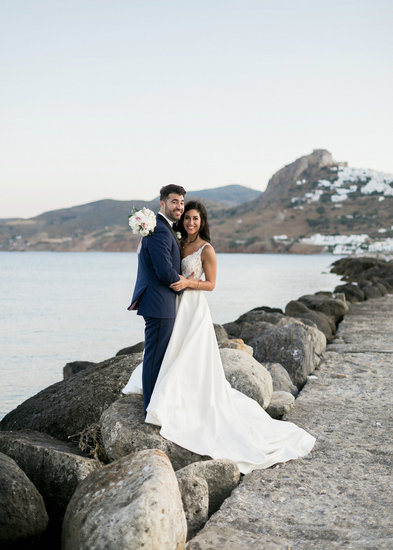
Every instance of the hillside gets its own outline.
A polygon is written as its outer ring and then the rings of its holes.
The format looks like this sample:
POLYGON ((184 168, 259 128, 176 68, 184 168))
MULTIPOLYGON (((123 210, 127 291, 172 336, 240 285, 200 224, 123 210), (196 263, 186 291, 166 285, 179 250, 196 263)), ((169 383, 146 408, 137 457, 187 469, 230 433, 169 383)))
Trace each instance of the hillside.
POLYGON ((227 186, 204 190, 204 191, 187 192, 187 199, 198 197, 202 199, 212 201, 226 207, 235 207, 243 203, 255 200, 261 195, 262 192, 239 185, 232 184, 227 186))
MULTIPOLYGON (((133 207, 140 208, 144 206, 155 211, 159 211, 159 196, 151 201, 134 200, 122 201, 107 199, 73 207, 46 212, 38 216, 28 219, 6 219, 0 220, 0 250, 36 250, 69 251, 101 250, 106 251, 123 251, 136 250, 140 238, 132 234, 128 226, 128 216, 133 207)), ((260 192, 240 185, 231 185, 213 189, 201 190, 187 193, 186 200, 190 198, 198 198, 203 201, 209 211, 211 216, 215 216, 229 206, 236 207, 246 201, 259 197, 260 192)))
MULTIPOLYGON (((219 252, 243 252, 252 253, 271 252, 310 253, 329 251, 342 254, 365 251, 372 252, 393 252, 393 175, 372 170, 348 167, 346 163, 335 161, 329 151, 316 149, 311 154, 304 156, 285 166, 273 175, 264 193, 237 185, 233 185, 188 193, 186 199, 198 197, 205 203, 209 211, 214 245, 219 252)), ((0 220, 0 250, 36 250, 83 251, 87 250, 124 251, 136 250, 140 238, 132 234, 128 226, 128 215, 133 205, 138 208, 145 206, 158 212, 159 202, 157 196, 152 202, 103 200, 74 207, 45 213, 31 219, 15 220, 0 220)))
POLYGON ((242 205, 236 209, 230 209, 214 223, 214 234, 221 250, 244 252, 313 252, 327 250, 342 253, 364 250, 376 252, 380 250, 393 250, 393 175, 366 169, 351 168, 345 163, 337 163, 327 150, 316 150, 311 154, 300 158, 280 170, 272 176, 264 193, 256 200, 242 205))

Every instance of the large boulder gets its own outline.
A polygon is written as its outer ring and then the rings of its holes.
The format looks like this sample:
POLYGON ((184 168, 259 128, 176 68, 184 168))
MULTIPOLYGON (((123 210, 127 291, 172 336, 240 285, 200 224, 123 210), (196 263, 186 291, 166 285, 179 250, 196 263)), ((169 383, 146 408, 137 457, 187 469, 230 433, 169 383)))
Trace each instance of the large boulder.
POLYGON ((280 363, 288 372, 293 383, 300 389, 306 381, 308 376, 320 362, 322 354, 326 346, 326 337, 320 330, 313 326, 308 325, 296 319, 275 311, 266 311, 266 308, 256 308, 239 317, 235 322, 225 324, 226 329, 231 337, 242 338, 247 344, 252 346, 254 353, 254 359, 263 364, 267 362, 274 363, 280 363))
POLYGON ((66 364, 63 368, 63 379, 69 378, 70 377, 86 369, 96 365, 96 363, 88 361, 74 361, 66 364))
POLYGON ((311 310, 323 313, 332 319, 336 324, 340 322, 344 315, 348 313, 349 309, 348 305, 342 300, 336 298, 331 295, 330 296, 323 292, 310 295, 304 295, 297 299, 298 301, 303 303, 311 310))
POLYGON ((186 521, 177 479, 167 456, 156 448, 129 455, 92 473, 79 484, 67 508, 63 526, 63 550, 124 550, 144 548, 151 550, 184 550, 186 538, 186 521))
POLYGON ((182 468, 176 474, 187 524, 187 540, 193 537, 199 531, 200 531, 208 519, 209 495, 207 482, 204 478, 196 475, 192 475, 182 474, 182 468))
POLYGON ((372 257, 363 257, 348 257, 342 258, 334 262, 331 267, 331 272, 343 275, 343 279, 347 281, 358 281, 362 278, 370 278, 377 275, 380 278, 385 278, 393 275, 393 261, 389 261, 372 257))
POLYGON ((281 311, 273 310, 263 307, 259 307, 251 310, 240 316, 236 321, 227 323, 223 325, 227 331, 230 338, 241 338, 247 342, 246 338, 244 338, 244 335, 257 329, 261 329, 269 325, 275 325, 282 321, 285 317, 281 311))
POLYGON ((101 467, 100 463, 83 455, 74 445, 55 439, 47 434, 31 431, 16 431, 12 432, 0 432, 0 451, 12 458, 35 485, 43 497, 51 518, 62 519, 67 505, 79 482, 96 469, 101 467))
POLYGON ((357 286, 351 283, 347 285, 341 285, 340 289, 346 294, 348 301, 354 302, 363 299, 368 299, 377 298, 393 291, 393 260, 388 261, 381 259, 365 257, 347 257, 334 262, 330 271, 344 275, 343 279, 347 281, 358 282, 357 286))
POLYGON ((130 394, 120 398, 103 412, 100 421, 102 439, 105 451, 110 460, 116 460, 128 454, 145 449, 159 449, 167 454, 171 461, 175 470, 179 469, 191 463, 203 459, 200 455, 191 452, 162 437, 159 432, 159 427, 145 422, 142 395, 130 394))
POLYGON ((290 393, 285 391, 274 391, 273 395, 267 411, 270 416, 275 419, 281 419, 285 414, 289 413, 294 406, 295 400, 294 396, 290 393))
POLYGON ((76 434, 82 431, 88 426, 98 421, 103 411, 107 408, 119 397, 131 374, 142 358, 142 353, 112 358, 88 368, 71 377, 50 386, 24 402, 4 417, 0 423, 0 430, 6 431, 28 429, 44 432, 59 439, 67 441, 69 436, 76 434))
POLYGON ((330 342, 336 329, 336 326, 332 319, 323 313, 314 311, 310 309, 302 302, 293 300, 286 305, 285 311, 286 315, 296 318, 302 321, 307 320, 311 320, 325 335, 327 342, 330 342))
POLYGON ((386 289, 386 293, 389 294, 393 294, 393 273, 391 277, 385 277, 382 279, 380 279, 380 281, 386 289))
POLYGON ((348 284, 340 285, 336 286, 334 290, 335 293, 342 293, 345 295, 346 301, 350 303, 354 303, 365 300, 365 295, 363 291, 355 284, 351 283, 346 283, 348 284))
POLYGON ((123 355, 130 355, 143 352, 144 348, 144 341, 141 341, 141 342, 125 348, 123 348, 116 353, 116 356, 123 355))
POLYGON ((369 269, 363 271, 360 278, 365 279, 376 281, 391 280, 393 277, 393 260, 387 261, 383 260, 379 260, 379 264, 369 268, 369 269))
POLYGON ((326 339, 323 333, 315 328, 307 326, 301 323, 295 323, 291 322, 280 326, 272 326, 261 331, 250 337, 248 341, 254 350, 254 357, 262 364, 266 362, 279 363, 286 369, 293 383, 300 389, 303 387, 307 380, 307 376, 312 373, 319 364, 326 346, 326 339))
POLYGON ((365 298, 365 299, 369 299, 378 298, 385 294, 386 292, 383 293, 377 284, 374 284, 368 281, 360 281, 359 284, 359 288, 363 291, 365 298))
POLYGON ((22 548, 24 544, 38 540, 45 531, 48 523, 48 517, 43 499, 39 492, 23 471, 19 467, 13 459, 0 452, 0 547, 22 548))
POLYGON ((227 332, 223 326, 215 323, 213 325, 215 332, 217 342, 219 347, 225 347, 227 343, 228 339, 228 335, 227 332))
POLYGON ((293 383, 287 371, 281 364, 277 363, 266 363, 264 365, 269 372, 272 378, 273 386, 273 392, 281 391, 288 392, 295 397, 299 394, 299 390, 293 383))
POLYGON ((236 463, 229 459, 216 459, 199 462, 195 462, 181 469, 176 472, 178 479, 185 478, 201 477, 206 480, 208 486, 209 502, 209 516, 216 512, 220 507, 224 500, 229 497, 234 488, 237 486, 240 480, 240 472, 236 463))
POLYGON ((265 367, 244 351, 227 348, 219 349, 226 378, 232 387, 250 397, 259 403, 265 410, 268 405, 273 391, 272 379, 270 374, 265 367))

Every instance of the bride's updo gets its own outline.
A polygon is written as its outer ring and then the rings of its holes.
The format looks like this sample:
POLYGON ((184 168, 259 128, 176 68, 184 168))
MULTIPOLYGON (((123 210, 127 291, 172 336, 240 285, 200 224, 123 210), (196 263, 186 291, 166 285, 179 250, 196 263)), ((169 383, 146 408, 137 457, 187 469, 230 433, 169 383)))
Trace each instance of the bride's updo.
POLYGON ((192 200, 187 202, 184 209, 184 212, 179 222, 179 227, 183 238, 187 238, 187 233, 185 229, 183 224, 185 215, 188 211, 193 210, 197 210, 199 214, 201 219, 201 223, 199 232, 199 236, 205 241, 210 242, 210 231, 208 221, 208 216, 206 208, 200 201, 192 200))

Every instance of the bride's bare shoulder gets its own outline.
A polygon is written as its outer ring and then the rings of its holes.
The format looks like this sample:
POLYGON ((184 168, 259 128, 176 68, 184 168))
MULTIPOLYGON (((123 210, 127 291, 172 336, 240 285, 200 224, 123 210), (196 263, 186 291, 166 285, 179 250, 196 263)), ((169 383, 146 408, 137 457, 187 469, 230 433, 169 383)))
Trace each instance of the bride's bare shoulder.
POLYGON ((205 242, 202 246, 203 250, 202 251, 202 257, 208 258, 211 257, 215 256, 215 251, 213 247, 209 242, 205 242))

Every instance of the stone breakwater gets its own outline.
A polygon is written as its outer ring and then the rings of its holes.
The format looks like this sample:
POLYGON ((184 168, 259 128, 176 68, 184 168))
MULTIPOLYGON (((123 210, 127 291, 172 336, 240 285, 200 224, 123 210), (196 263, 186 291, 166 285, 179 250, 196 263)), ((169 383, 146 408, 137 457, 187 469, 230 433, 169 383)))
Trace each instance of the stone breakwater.
POLYGON ((226 377, 234 387, 257 400, 272 416, 293 421, 318 437, 314 451, 306 458, 242 476, 231 460, 210 460, 190 452, 162 438, 157 427, 144 423, 141 395, 122 396, 121 391, 142 356, 143 343, 122 350, 114 357, 100 363, 75 362, 64 367, 64 380, 48 387, 9 413, 0 423, 0 537, 1 547, 40 548, 47 542, 52 548, 62 548, 68 550, 145 548, 161 550, 187 548, 191 550, 266 548, 391 548, 393 534, 390 526, 392 446, 388 434, 392 425, 390 371, 392 350, 393 263, 367 258, 346 258, 334 263, 332 269, 343 275, 345 283, 333 291, 303 296, 287 304, 285 312, 260 306, 224 326, 215 326, 226 377))
POLYGON ((393 294, 382 298, 354 304, 340 326, 333 342, 327 346, 324 360, 303 389, 294 408, 285 418, 302 426, 317 438, 316 446, 308 457, 247 475, 200 532, 188 545, 188 550, 261 550, 299 549, 303 550, 362 549, 390 550, 393 546, 393 478, 392 474, 393 454, 392 434, 393 426, 392 389, 393 339, 393 294))

